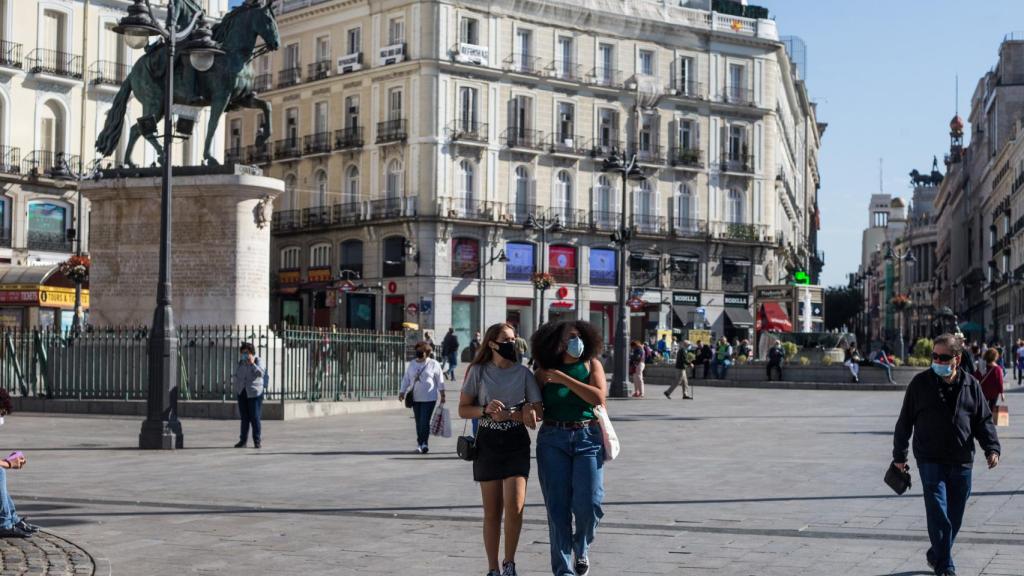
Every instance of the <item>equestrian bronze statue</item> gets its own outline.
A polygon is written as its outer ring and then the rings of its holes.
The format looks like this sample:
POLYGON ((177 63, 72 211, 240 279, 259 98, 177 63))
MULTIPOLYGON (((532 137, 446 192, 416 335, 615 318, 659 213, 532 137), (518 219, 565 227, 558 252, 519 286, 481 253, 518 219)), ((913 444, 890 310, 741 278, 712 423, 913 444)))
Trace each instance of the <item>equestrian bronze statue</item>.
MULTIPOLYGON (((213 38, 225 53, 215 56, 213 67, 203 73, 189 66, 188 55, 175 55, 180 60, 174 67, 174 103, 186 106, 206 107, 210 109, 204 148, 204 165, 220 164, 211 154, 211 144, 224 111, 242 108, 257 108, 263 112, 263 122, 255 142, 258 147, 264 145, 271 136, 271 105, 254 91, 254 76, 250 62, 260 54, 279 49, 280 37, 273 9, 273 0, 248 0, 230 11, 213 29, 213 38), (265 44, 257 48, 259 38, 265 44)), ((107 157, 115 151, 123 131, 128 104, 132 95, 142 104, 142 115, 156 123, 169 111, 164 110, 165 75, 167 71, 166 46, 162 40, 146 47, 145 54, 138 59, 115 97, 103 128, 96 141, 96 148, 100 156, 107 157)), ((163 148, 155 133, 142 133, 138 124, 132 124, 125 154, 127 166, 134 166, 130 156, 136 142, 141 135, 156 149, 158 158, 163 162, 163 148)), ((195 3, 186 0, 177 4, 176 20, 190 22, 199 9, 195 3)))

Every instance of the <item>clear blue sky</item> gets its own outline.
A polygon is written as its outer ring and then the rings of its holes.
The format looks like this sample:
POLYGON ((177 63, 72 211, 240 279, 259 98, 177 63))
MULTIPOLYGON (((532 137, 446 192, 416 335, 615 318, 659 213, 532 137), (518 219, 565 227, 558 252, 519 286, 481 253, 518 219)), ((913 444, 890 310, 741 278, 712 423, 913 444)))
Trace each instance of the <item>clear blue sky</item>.
MULTIPOLYGON (((871 0, 853 1, 829 0, 751 0, 770 9, 782 35, 797 35, 807 43, 808 63, 806 78, 810 97, 818 103, 819 120, 830 124, 823 139, 820 166, 822 181, 819 202, 823 215, 818 247, 825 252, 826 265, 821 283, 828 285, 846 283, 846 274, 855 271, 859 259, 861 232, 868 222, 867 205, 871 194, 879 190, 879 157, 884 159, 884 192, 910 197, 908 171, 930 169, 933 154, 941 160, 948 147, 948 123, 955 111, 955 75, 960 77, 960 114, 966 119, 969 113, 970 98, 979 77, 996 63, 998 46, 1006 33, 1024 29, 1024 4, 1019 0, 871 0)), ((231 0, 232 7, 242 0, 231 0)))
POLYGON ((933 154, 938 156, 943 173, 942 156, 949 149, 948 123, 955 111, 955 75, 960 75, 959 109, 962 117, 968 118, 971 97, 979 77, 995 65, 999 45, 1006 33, 1024 29, 1024 4, 1019 0, 934 0, 870 1, 770 0, 761 2, 775 16, 781 35, 797 35, 807 42, 808 60, 807 86, 812 99, 818 101, 819 120, 830 124, 823 138, 820 167, 822 182, 819 198, 823 221, 818 241, 827 261, 821 283, 828 285, 845 284, 847 272, 854 272, 859 261, 861 232, 868 222, 867 207, 870 196, 879 190, 879 157, 884 159, 884 192, 910 198, 908 171, 930 169, 933 154))

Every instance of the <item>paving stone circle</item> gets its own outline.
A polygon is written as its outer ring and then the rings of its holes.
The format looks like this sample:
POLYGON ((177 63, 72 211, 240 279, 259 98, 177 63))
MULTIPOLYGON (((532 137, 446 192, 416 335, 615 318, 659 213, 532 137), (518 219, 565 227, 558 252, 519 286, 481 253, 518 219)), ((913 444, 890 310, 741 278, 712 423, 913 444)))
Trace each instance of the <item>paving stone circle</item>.
POLYGON ((93 559, 85 550, 68 541, 47 532, 41 531, 30 538, 0 538, 0 573, 4 576, 26 575, 53 576, 93 576, 95 569, 93 559))

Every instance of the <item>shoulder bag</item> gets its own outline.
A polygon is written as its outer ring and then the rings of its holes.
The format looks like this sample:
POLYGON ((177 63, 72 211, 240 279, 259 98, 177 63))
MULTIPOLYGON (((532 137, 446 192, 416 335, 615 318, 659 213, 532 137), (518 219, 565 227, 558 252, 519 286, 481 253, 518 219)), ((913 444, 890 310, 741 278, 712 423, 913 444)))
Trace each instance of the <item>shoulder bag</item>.
MULTIPOLYGON (((460 459, 467 461, 474 461, 477 457, 477 449, 475 436, 471 435, 466 435, 466 429, 470 419, 465 419, 463 433, 457 439, 457 454, 460 459)), ((471 368, 468 369, 464 378, 463 387, 468 377, 471 368)), ((481 381, 481 389, 483 384, 481 381)))

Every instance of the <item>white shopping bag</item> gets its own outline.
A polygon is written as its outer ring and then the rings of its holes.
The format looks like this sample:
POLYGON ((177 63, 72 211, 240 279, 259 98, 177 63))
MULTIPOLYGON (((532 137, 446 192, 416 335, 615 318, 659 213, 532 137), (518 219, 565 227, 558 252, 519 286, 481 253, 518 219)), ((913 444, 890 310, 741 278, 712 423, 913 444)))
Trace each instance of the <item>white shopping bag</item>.
POLYGON ((595 406, 593 410, 599 422, 602 433, 605 450, 605 461, 610 461, 615 459, 620 453, 620 442, 604 406, 595 406))
POLYGON ((451 425, 450 412, 443 404, 439 404, 432 415, 430 429, 432 435, 447 438, 452 436, 451 425))

